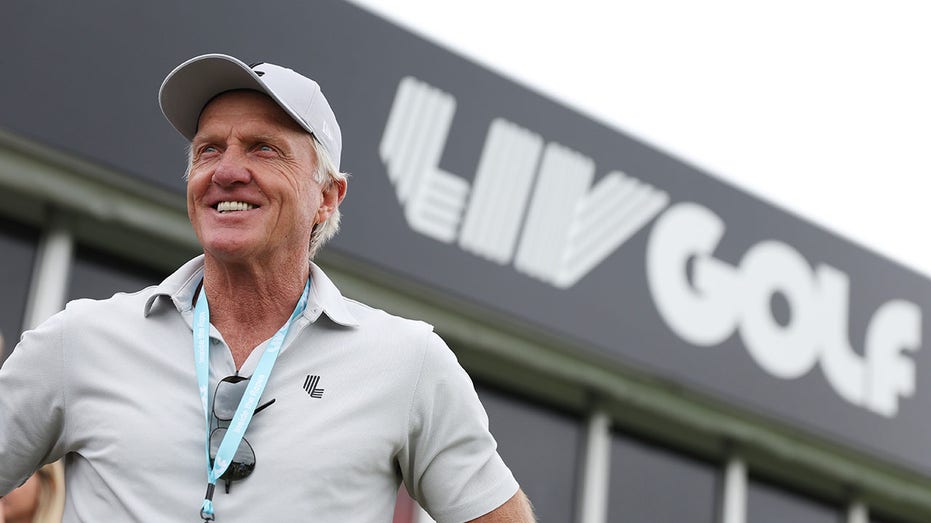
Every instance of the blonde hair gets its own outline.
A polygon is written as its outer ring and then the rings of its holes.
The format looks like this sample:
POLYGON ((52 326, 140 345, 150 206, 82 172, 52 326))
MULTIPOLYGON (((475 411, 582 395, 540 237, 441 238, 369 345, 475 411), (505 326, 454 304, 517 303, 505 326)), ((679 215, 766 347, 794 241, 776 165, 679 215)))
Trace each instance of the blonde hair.
POLYGON ((65 499, 64 468, 61 460, 44 466, 36 472, 39 482, 39 491, 36 511, 33 518, 33 523, 61 523, 63 515, 65 499))

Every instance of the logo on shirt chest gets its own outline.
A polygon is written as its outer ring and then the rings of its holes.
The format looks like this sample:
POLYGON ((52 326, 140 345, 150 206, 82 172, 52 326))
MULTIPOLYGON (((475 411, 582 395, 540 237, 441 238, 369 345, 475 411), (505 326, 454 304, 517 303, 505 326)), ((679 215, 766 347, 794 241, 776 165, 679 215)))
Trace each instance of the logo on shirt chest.
POLYGON ((316 375, 307 375, 303 384, 303 388, 311 398, 322 399, 325 389, 317 386, 320 384, 320 376, 316 375))

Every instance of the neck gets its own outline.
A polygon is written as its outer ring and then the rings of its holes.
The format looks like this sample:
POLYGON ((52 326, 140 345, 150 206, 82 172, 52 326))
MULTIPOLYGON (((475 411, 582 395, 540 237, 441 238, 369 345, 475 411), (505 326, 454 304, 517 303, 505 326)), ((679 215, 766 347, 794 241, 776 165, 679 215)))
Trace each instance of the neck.
POLYGON ((280 265, 274 268, 261 266, 240 266, 217 262, 206 256, 205 261, 204 283, 211 309, 211 320, 216 309, 218 317, 226 312, 243 311, 247 317, 260 318, 280 309, 286 311, 289 316, 302 292, 309 273, 309 262, 305 259, 300 262, 280 265), (272 309, 257 309, 261 305, 272 309))
POLYGON ((255 347, 271 337, 290 317, 302 293, 309 274, 309 262, 306 257, 291 264, 280 264, 275 268, 259 265, 237 265, 221 262, 207 255, 205 259, 204 287, 210 308, 211 323, 220 331, 230 348, 238 369, 255 347))

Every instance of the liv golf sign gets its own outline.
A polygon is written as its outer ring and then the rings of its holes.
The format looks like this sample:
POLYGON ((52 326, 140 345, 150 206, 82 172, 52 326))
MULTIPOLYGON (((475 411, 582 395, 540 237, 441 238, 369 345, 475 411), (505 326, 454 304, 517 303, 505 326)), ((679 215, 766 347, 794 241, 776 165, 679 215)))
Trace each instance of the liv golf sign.
POLYGON ((458 104, 452 95, 408 75, 399 84, 378 151, 410 229, 500 265, 511 265, 515 271, 563 290, 572 287, 640 230, 651 227, 644 263, 650 294, 664 322, 682 341, 699 348, 718 345, 736 333, 757 365, 771 376, 785 380, 800 378, 819 364, 833 391, 844 400, 879 416, 895 417, 901 400, 915 394, 916 370, 912 355, 921 347, 921 308, 908 300, 895 299, 876 304, 859 351, 852 346, 848 321, 850 277, 841 270, 823 263, 813 267, 796 248, 784 242, 762 239, 749 248, 736 266, 715 258, 715 250, 728 225, 710 209, 698 203, 678 202, 671 205, 667 192, 628 173, 612 170, 593 185, 598 167, 591 158, 500 117, 490 121, 474 182, 439 167, 458 104), (788 320, 774 317, 772 297, 781 296, 788 304, 788 320))
POLYGON ((457 242, 462 249, 500 264, 513 264, 517 271, 564 289, 574 284, 667 206, 668 196, 664 192, 618 171, 609 173, 595 187, 591 187, 597 166, 591 159, 555 142, 545 143, 540 135, 501 118, 491 121, 473 186, 455 174, 445 172, 438 167, 457 105, 454 97, 409 76, 401 81, 379 150, 411 228, 442 242, 457 242))
POLYGON ((835 392, 851 403, 883 416, 894 417, 898 410, 899 398, 912 396, 915 391, 915 366, 910 354, 921 347, 921 310, 913 303, 903 300, 891 300, 880 304, 872 316, 866 332, 863 356, 854 350, 849 339, 848 313, 850 280, 847 274, 824 263, 813 269, 800 253, 789 244, 771 240, 761 241, 748 250, 737 267, 714 258, 714 250, 726 230, 726 224, 709 209, 694 203, 679 203, 666 211, 653 227, 646 254, 647 277, 654 300, 664 320, 679 337, 695 346, 715 346, 738 331, 746 349, 761 368, 773 376, 789 380, 807 374, 818 362, 835 392), (783 296, 790 304, 790 319, 785 325, 773 317, 771 299, 776 294, 783 296))

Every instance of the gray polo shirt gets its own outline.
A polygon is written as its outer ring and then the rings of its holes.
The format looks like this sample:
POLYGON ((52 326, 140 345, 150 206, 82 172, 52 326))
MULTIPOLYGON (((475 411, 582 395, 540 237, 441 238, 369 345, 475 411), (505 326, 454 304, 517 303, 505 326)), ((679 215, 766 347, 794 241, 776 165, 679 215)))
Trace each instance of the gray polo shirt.
MULTIPOLYGON (((444 342, 424 323, 402 319, 345 298, 317 266, 311 268, 311 292, 307 308, 292 326, 262 398, 276 402, 254 416, 246 435, 256 454, 256 468, 248 478, 234 483, 228 495, 219 484, 214 501, 218 522, 296 521, 347 522, 390 522, 400 480, 439 523, 472 520, 502 504, 517 491, 517 483, 496 452, 496 443, 487 430, 487 419, 470 380, 444 342)), ((0 371, 0 494, 10 491, 42 464, 66 456, 67 497, 65 522, 131 521, 197 521, 206 486, 205 423, 194 370, 191 323, 193 295, 203 275, 202 257, 187 263, 161 284, 133 294, 118 294, 107 300, 77 300, 39 327, 27 333, 0 371)), ((219 379, 237 373, 232 357, 219 332, 211 327, 211 391, 219 379)), ((239 373, 249 376, 259 360, 264 343, 246 361, 239 373)))

